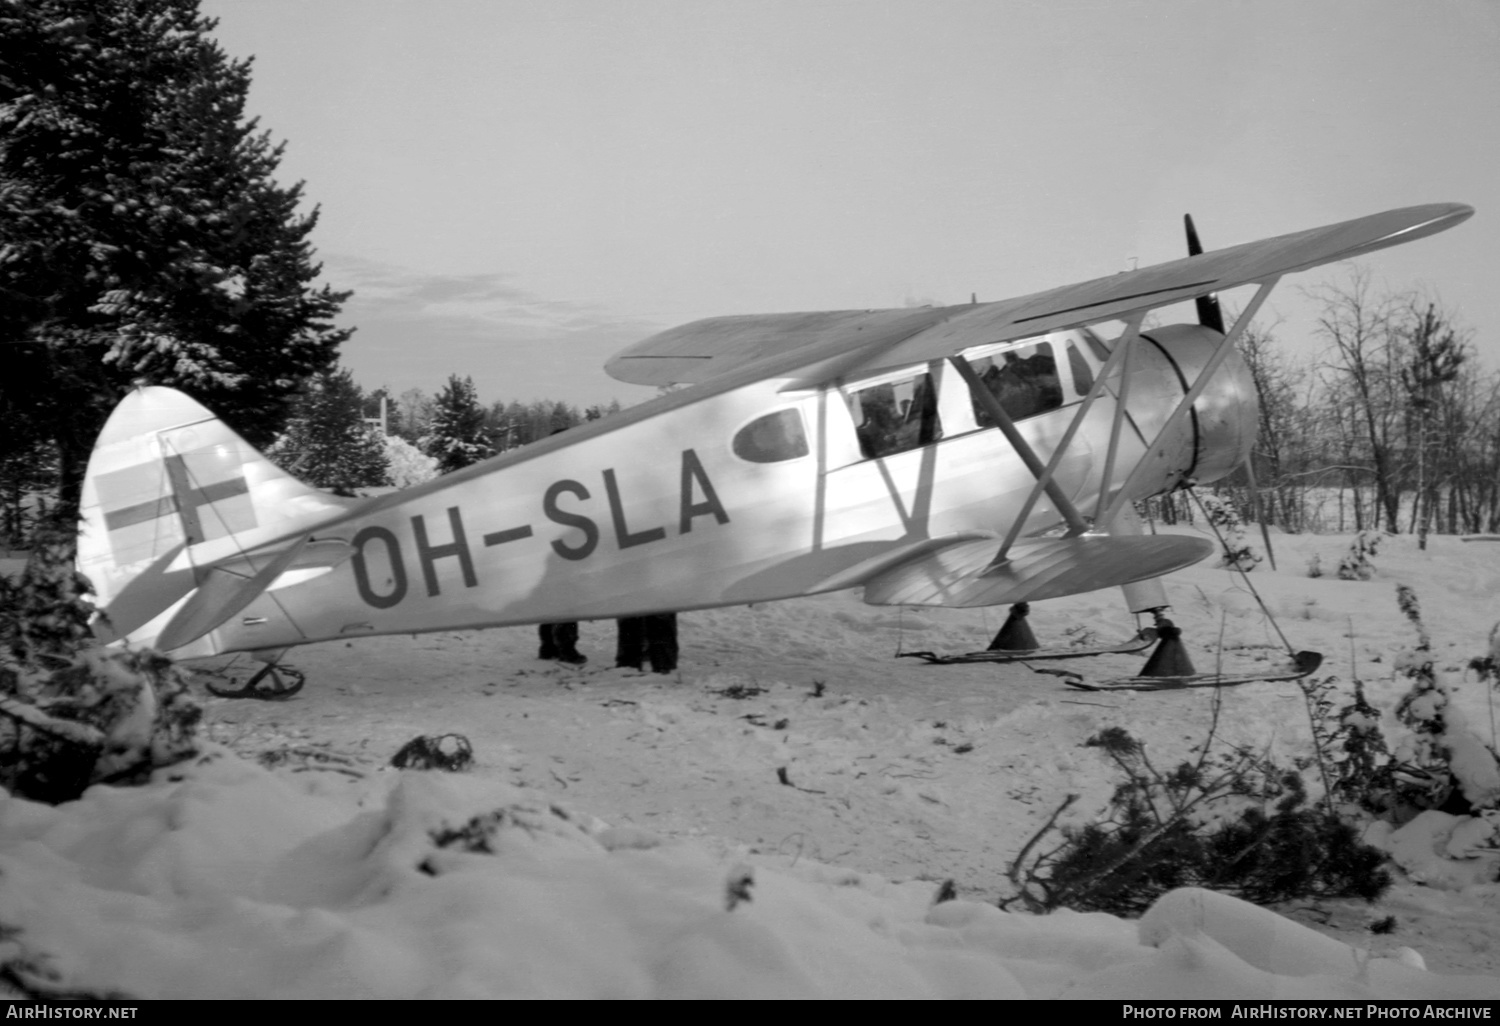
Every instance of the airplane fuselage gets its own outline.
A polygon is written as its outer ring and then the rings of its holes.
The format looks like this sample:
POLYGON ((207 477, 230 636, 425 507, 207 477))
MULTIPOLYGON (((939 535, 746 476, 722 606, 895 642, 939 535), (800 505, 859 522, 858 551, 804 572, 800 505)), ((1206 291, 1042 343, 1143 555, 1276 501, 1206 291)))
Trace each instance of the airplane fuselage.
POLYGON ((394 495, 347 506, 285 473, 183 392, 145 385, 121 399, 90 456, 80 504, 79 567, 92 578, 101 613, 94 627, 109 642, 157 646, 182 658, 244 649, 269 654, 288 646, 343 637, 621 616, 764 601, 862 585, 870 603, 966 606, 1029 601, 1124 585, 1132 609, 1161 608, 1159 578, 1213 551, 1206 539, 1140 536, 1129 502, 1228 473, 1248 458, 1258 418, 1253 382, 1233 347, 1282 276, 1434 235, 1471 217, 1471 206, 1448 203, 1403 208, 1203 253, 1190 232, 1189 257, 997 302, 938 308, 714 316, 661 332, 613 356, 605 369, 624 382, 693 386, 394 495), (1139 331, 1151 311, 1196 299, 1200 323, 1139 331), (1226 332, 1209 296, 1250 284, 1256 291, 1226 332), (1081 325, 1124 322, 1113 349, 1081 325))
MULTIPOLYGON (((764 601, 847 587, 860 569, 935 538, 1001 536, 1014 521, 1036 482, 1013 447, 985 419, 952 366, 939 361, 868 379, 785 393, 786 379, 762 380, 694 402, 671 395, 621 417, 622 423, 597 422, 402 494, 371 501, 371 509, 336 531, 354 550, 337 566, 294 570, 207 639, 215 651, 263 649, 350 636, 610 617, 764 601)), ((1050 377, 1039 399, 1021 397, 1016 426, 1043 459, 1053 451, 1107 353, 1075 331, 1051 336, 1050 377)), ((1082 509, 1098 501, 1114 401, 1095 402, 1055 476, 1064 493, 1082 509)), ((1152 423, 1182 395, 1158 358, 1132 375, 1132 415, 1119 443, 1116 467, 1131 468, 1142 458, 1152 423)), ((1190 470, 1192 442, 1165 451, 1141 495, 1156 493, 1190 470)), ((1044 498, 1027 515, 1023 536, 1058 526, 1060 513, 1044 498)), ((1002 365, 1005 351, 1038 352, 1018 343, 992 355, 1002 365)))

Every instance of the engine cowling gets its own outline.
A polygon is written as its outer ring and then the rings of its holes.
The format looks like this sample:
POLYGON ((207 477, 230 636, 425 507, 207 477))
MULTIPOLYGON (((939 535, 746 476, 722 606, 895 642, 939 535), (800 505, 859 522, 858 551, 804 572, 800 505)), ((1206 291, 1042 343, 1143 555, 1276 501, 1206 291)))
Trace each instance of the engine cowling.
MULTIPOLYGON (((1177 430, 1160 441, 1155 458, 1161 460, 1161 475, 1154 475, 1152 494, 1175 489, 1190 479, 1202 482, 1217 481, 1247 461, 1255 441, 1259 421, 1258 397, 1248 365, 1236 351, 1230 351, 1177 430)), ((1156 436, 1209 361, 1224 335, 1200 325, 1176 324, 1141 332, 1143 358, 1134 361, 1127 404, 1130 416, 1147 441, 1156 436)))

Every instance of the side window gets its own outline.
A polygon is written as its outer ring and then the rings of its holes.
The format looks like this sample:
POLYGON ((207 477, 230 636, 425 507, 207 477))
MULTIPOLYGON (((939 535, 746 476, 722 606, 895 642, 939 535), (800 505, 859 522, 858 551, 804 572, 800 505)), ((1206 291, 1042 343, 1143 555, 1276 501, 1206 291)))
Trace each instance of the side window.
POLYGON ((857 389, 848 393, 848 401, 862 453, 866 458, 878 458, 910 450, 938 441, 943 436, 938 414, 937 397, 931 374, 925 372, 912 377, 857 389))
POLYGON ((1089 365, 1073 341, 1069 341, 1066 348, 1075 391, 1078 396, 1085 397, 1094 382, 1094 375, 1089 365))
MULTIPOLYGON (((981 381, 998 400, 1008 416, 1017 421, 1061 407, 1063 399, 1053 347, 1050 343, 1043 342, 1022 346, 973 362, 973 366, 981 381)), ((983 406, 976 400, 974 406, 975 423, 981 427, 992 427, 996 423, 983 406)))
POLYGON ((801 415, 796 409, 784 409, 756 419, 740 429, 733 438, 732 449, 736 455, 751 462, 769 463, 795 459, 809 454, 809 448, 801 415))

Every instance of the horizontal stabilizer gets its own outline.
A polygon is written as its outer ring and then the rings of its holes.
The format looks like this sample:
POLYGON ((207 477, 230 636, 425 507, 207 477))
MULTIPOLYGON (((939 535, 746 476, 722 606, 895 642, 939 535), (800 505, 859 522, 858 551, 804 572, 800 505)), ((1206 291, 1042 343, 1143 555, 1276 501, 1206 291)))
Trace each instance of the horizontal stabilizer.
POLYGON ((164 652, 179 648, 203 636, 248 606, 291 566, 304 547, 305 539, 301 539, 279 552, 251 576, 245 576, 220 568, 211 569, 196 591, 161 631, 155 645, 164 652))
POLYGON ((864 599, 868 604, 972 607, 1040 600, 1102 589, 1160 576, 1198 562, 1213 552, 1213 542, 1202 538, 1169 535, 1137 537, 1084 535, 1070 538, 1042 539, 1015 543, 1003 563, 992 565, 996 547, 993 541, 973 541, 945 548, 889 569, 866 582, 864 599))
MULTIPOLYGON (((179 567, 191 565, 221 569, 243 577, 256 576, 265 559, 281 554, 289 542, 284 538, 278 540, 273 547, 256 548, 237 545, 238 551, 226 555, 223 544, 207 543, 186 551, 177 561, 179 567)), ((283 571, 337 567, 352 557, 355 548, 348 542, 338 538, 310 538, 305 536, 291 541, 300 546, 291 563, 283 567, 283 571)), ((247 536, 227 540, 237 542, 247 540, 247 536)))

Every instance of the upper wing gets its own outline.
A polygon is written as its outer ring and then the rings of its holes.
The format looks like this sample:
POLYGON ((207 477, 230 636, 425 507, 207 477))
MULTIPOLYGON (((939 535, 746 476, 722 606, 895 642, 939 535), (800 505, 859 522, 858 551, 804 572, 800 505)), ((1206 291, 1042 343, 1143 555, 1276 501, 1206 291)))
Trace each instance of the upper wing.
POLYGON ((1232 247, 1001 302, 938 308, 761 315, 710 318, 669 330, 627 348, 608 361, 605 370, 617 379, 640 384, 699 383, 751 365, 764 365, 767 376, 816 369, 825 377, 858 369, 871 372, 945 357, 974 346, 1033 336, 1188 300, 1199 296, 1354 257, 1444 231, 1473 215, 1473 208, 1462 204, 1434 204, 1400 209, 1232 247))
POLYGON ((728 316, 700 320, 654 335, 616 354, 605 365, 606 372, 620 380, 638 384, 659 385, 679 383, 698 384, 756 362, 794 353, 806 353, 810 359, 843 353, 852 342, 860 348, 887 348, 974 306, 943 308, 868 310, 728 316))

